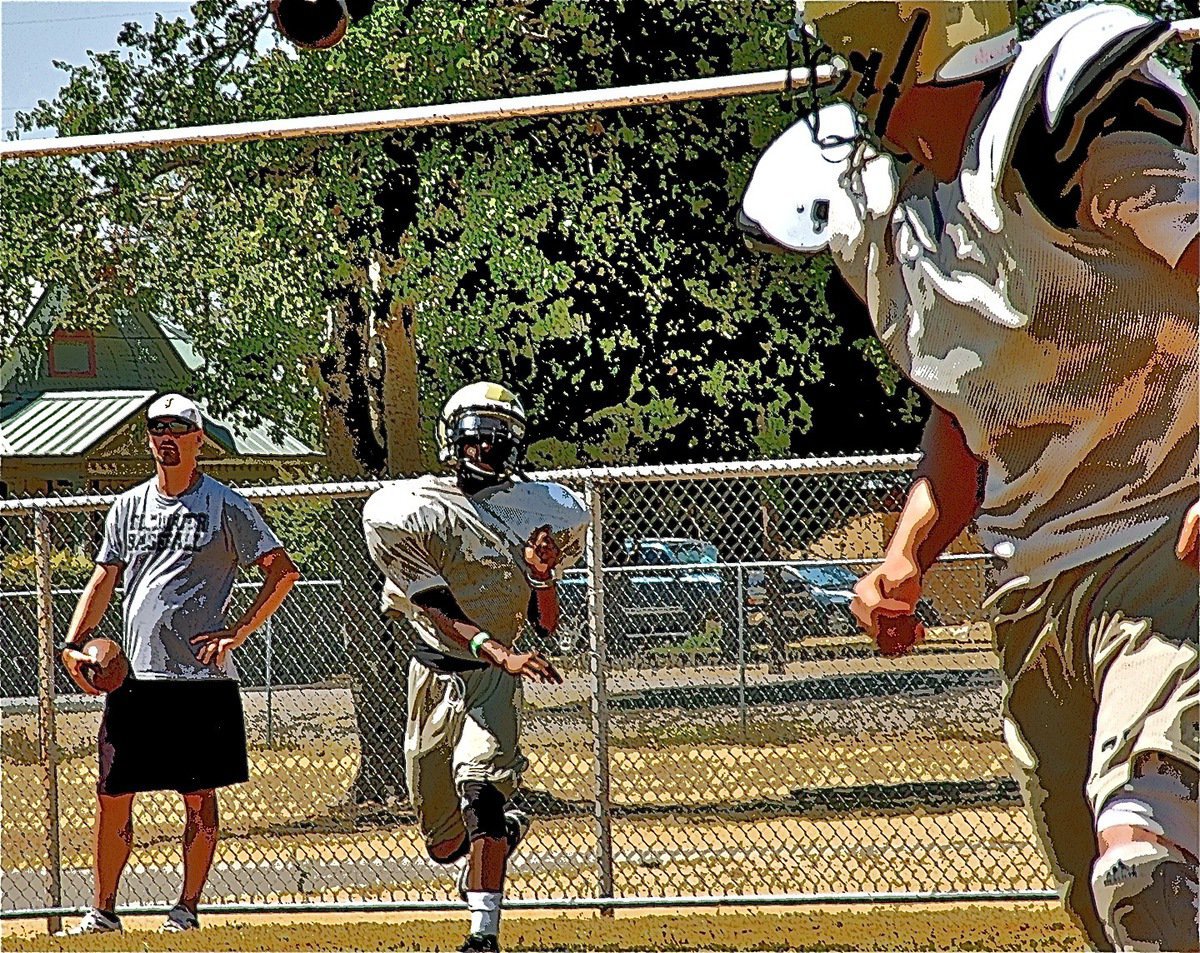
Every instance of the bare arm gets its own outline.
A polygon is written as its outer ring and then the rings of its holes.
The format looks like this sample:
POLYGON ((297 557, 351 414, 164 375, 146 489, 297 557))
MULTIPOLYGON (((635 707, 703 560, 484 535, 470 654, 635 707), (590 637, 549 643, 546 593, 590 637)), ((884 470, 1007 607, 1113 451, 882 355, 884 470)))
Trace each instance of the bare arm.
POLYGON ((89 639, 101 620, 111 601, 112 595, 121 576, 122 568, 119 564, 102 564, 97 564, 78 601, 68 628, 66 642, 75 645, 82 645, 89 639))
POLYGON ((533 611, 531 622, 546 633, 554 633, 557 629, 560 617, 560 606, 558 598, 556 585, 552 585, 547 588, 536 589, 531 600, 533 611))
POLYGON ((883 562, 857 582, 851 609, 861 627, 874 638, 878 633, 881 616, 910 616, 920 596, 923 574, 975 516, 980 502, 984 464, 970 452, 960 427, 951 415, 935 407, 926 426, 922 442, 923 458, 902 509, 897 526, 886 548, 883 562))
POLYGON ((916 565, 923 574, 975 517, 981 504, 985 464, 971 453, 959 424, 951 415, 935 406, 927 423, 922 440, 923 456, 888 550, 898 549, 916 565))
POLYGON ((281 548, 268 552, 257 560, 256 565, 264 572, 264 579, 256 598, 236 624, 224 630, 197 635, 191 639, 192 644, 202 644, 197 653, 198 660, 206 664, 215 660, 218 664, 222 664, 230 650, 238 647, 277 610, 300 577, 299 571, 285 550, 281 548))
MULTIPOLYGON (((92 635, 110 604, 113 593, 121 575, 122 567, 118 564, 99 563, 81 593, 69 625, 65 641, 70 645, 82 647, 92 635)), ((97 695, 101 693, 90 685, 83 676, 83 667, 92 661, 79 650, 67 648, 60 654, 63 664, 73 681, 85 692, 97 695)))
POLYGON ((561 558, 561 553, 549 526, 545 525, 536 529, 532 534, 524 549, 524 554, 528 577, 534 587, 533 592, 534 623, 547 632, 552 633, 557 629, 560 613, 554 570, 561 558))
POLYGON ((419 592, 411 598, 412 604, 418 606, 446 639, 464 649, 470 650, 471 640, 483 630, 466 616, 449 589, 442 585, 419 592))
MULTIPOLYGON (((410 600, 421 609, 443 636, 465 649, 471 650, 472 640, 485 631, 467 617, 448 588, 442 585, 415 594, 410 600)), ((475 653, 479 658, 515 676, 553 683, 561 683, 562 678, 552 664, 536 651, 527 653, 519 652, 494 639, 486 638, 475 653)))

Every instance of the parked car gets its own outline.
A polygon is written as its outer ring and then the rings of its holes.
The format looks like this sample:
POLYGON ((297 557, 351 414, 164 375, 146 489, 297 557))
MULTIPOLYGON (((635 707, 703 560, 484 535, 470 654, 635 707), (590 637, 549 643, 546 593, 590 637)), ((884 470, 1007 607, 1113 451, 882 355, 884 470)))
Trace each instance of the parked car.
MULTIPOLYGON (((704 540, 674 536, 626 540, 624 565, 604 568, 605 612, 609 651, 615 654, 630 654, 639 647, 681 640, 704 629, 706 621, 720 619, 721 598, 725 583, 716 546, 704 540)), ((561 613, 558 642, 560 652, 574 651, 587 642, 587 567, 582 562, 566 573, 559 587, 561 613)))
MULTIPOLYGON (((859 630, 850 608, 858 575, 848 566, 838 563, 807 563, 779 567, 778 583, 779 615, 787 621, 802 624, 804 632, 846 636, 859 630)), ((767 569, 755 568, 747 571, 745 584, 746 608, 751 614, 751 622, 760 622, 771 609, 767 588, 767 569)), ((926 626, 942 624, 929 598, 923 598, 918 601, 916 615, 926 626)))

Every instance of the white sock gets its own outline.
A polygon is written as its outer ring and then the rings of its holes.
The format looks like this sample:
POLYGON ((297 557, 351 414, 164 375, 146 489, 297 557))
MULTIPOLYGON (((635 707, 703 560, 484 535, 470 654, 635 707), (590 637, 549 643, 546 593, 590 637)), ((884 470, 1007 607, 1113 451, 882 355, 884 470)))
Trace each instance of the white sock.
POLYGON ((502 892, 477 891, 467 891, 467 905, 471 915, 471 933, 477 934, 498 936, 501 911, 502 892))

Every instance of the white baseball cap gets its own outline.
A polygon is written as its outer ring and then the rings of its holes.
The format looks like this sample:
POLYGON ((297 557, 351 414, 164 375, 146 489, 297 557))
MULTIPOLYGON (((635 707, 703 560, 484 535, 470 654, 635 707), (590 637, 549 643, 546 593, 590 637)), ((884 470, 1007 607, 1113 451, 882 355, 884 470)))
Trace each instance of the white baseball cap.
POLYGON ((199 408, 192 400, 179 394, 167 394, 158 398, 148 407, 146 416, 148 421, 160 418, 176 418, 187 421, 199 429, 204 430, 203 416, 199 408))

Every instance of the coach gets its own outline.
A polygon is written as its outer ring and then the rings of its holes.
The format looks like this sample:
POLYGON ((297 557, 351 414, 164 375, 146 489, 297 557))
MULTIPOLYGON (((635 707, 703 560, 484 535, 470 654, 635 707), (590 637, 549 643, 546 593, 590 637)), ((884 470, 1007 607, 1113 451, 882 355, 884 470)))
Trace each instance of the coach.
POLYGON ((99 732, 99 770, 94 851, 94 906, 67 935, 121 931, 115 907, 120 877, 130 854, 133 836, 132 805, 136 792, 177 789, 187 809, 183 843, 183 886, 178 904, 170 912, 162 930, 176 932, 198 928, 197 907, 219 838, 216 788, 249 780, 245 733, 236 669, 230 654, 278 608, 300 573, 258 511, 244 497, 196 469, 204 434, 201 410, 188 398, 170 393, 151 403, 145 420, 156 476, 119 496, 109 511, 95 570, 80 597, 61 650, 64 667, 85 692, 97 693, 82 676, 87 657, 78 651, 98 626, 120 577, 124 576, 123 639, 132 675, 107 697, 99 732), (264 571, 263 585, 251 606, 233 626, 227 624, 226 611, 239 566, 254 563, 264 571))

